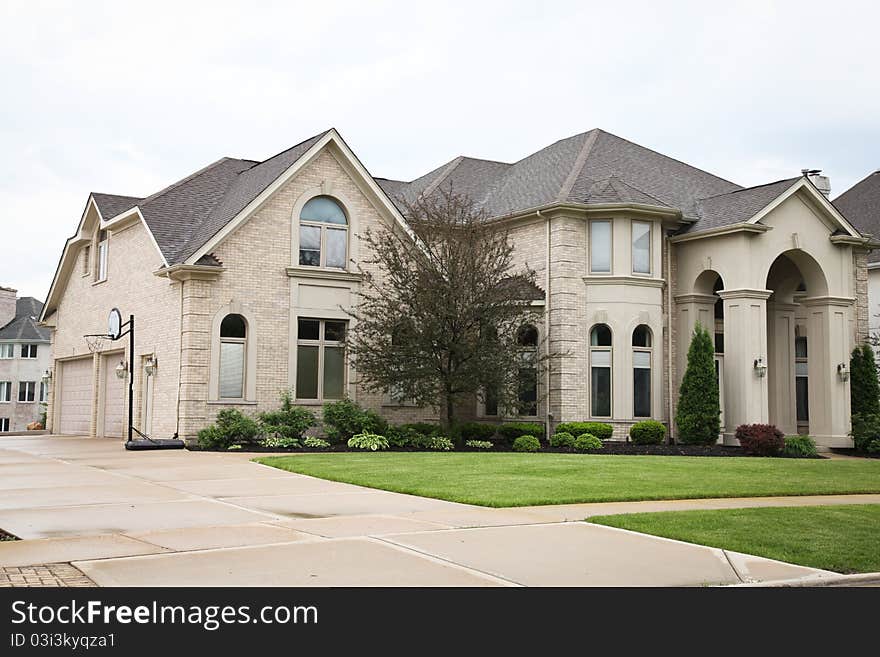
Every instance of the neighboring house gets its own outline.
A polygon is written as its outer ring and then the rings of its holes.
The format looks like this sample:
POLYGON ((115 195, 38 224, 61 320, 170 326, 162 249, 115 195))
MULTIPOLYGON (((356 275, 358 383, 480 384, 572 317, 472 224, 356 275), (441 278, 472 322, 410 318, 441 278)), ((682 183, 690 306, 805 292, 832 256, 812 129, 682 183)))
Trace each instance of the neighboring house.
MULTIPOLYGON (((622 440, 631 424, 646 417, 668 422, 674 416, 676 397, 694 324, 699 321, 715 333, 725 441, 732 442, 737 424, 772 421, 787 433, 808 432, 822 445, 850 445, 849 383, 844 369, 851 347, 867 333, 867 293, 859 284, 872 243, 858 232, 815 185, 827 179, 800 176, 752 188, 740 186, 598 129, 563 139, 513 164, 460 157, 409 183, 372 177, 335 130, 329 130, 262 162, 225 158, 146 198, 91 193, 75 234, 66 244, 41 319, 54 330, 55 363, 48 421, 53 432, 117 437, 123 433, 125 381, 114 376, 118 364, 136 359, 134 424, 151 435, 192 438, 224 407, 255 411, 276 407, 281 390, 294 387, 297 403, 310 407, 348 395, 395 421, 432 419, 434 411, 362 389, 343 349, 361 279, 357 264, 379 277, 359 239, 363 231, 383 225, 406 231, 401 201, 436 193, 443 185, 470 196, 513 241, 517 263, 536 269, 539 287, 528 299, 543 310, 543 322, 521 334, 557 355, 547 373, 521 402, 520 417, 549 423, 593 419, 611 422, 622 440), (106 331, 106 316, 113 306, 137 318, 135 354, 125 354, 126 341, 108 343, 92 355, 83 336, 106 331)), ((499 409, 473 401, 472 416, 497 421, 499 409)))
MULTIPOLYGON (((835 205, 864 234, 880 239, 880 169, 869 175, 834 200, 835 205)), ((867 266, 868 294, 868 331, 875 339, 880 338, 880 251, 872 251, 868 257, 867 266)), ((880 345, 875 349, 880 353, 880 345)))
POLYGON ((37 322, 44 305, 33 297, 17 298, 17 290, 0 286, 0 433, 25 431, 28 424, 41 419, 47 398, 47 382, 44 375, 52 365, 50 332, 47 328, 39 326, 37 322))

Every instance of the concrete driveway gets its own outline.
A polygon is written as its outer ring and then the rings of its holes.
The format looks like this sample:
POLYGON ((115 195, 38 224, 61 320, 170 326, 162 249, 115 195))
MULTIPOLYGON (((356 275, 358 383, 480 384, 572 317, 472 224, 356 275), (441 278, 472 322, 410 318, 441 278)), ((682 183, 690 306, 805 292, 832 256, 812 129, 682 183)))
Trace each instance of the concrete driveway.
MULTIPOLYGON (((126 452, 119 441, 77 437, 27 436, 0 438, 0 527, 24 540, 0 543, 0 568, 17 573, 35 565, 71 563, 100 586, 388 586, 691 586, 828 577, 830 573, 770 560, 579 522, 589 514, 621 511, 621 505, 572 505, 518 509, 491 509, 387 492, 321 480, 252 463, 248 454, 175 451, 126 452)), ((849 503, 879 496, 846 496, 849 503)))

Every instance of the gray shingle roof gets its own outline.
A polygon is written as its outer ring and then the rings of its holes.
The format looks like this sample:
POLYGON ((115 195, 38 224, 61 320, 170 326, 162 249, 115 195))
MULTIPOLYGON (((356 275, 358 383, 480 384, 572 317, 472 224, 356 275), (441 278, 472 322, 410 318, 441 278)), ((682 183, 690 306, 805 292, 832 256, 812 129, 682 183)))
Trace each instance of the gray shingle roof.
POLYGON ((698 222, 699 230, 705 230, 748 221, 762 209, 792 186, 799 178, 795 177, 763 185, 743 189, 698 200, 697 205, 698 222))
POLYGON ((109 219, 130 209, 144 199, 136 197, 98 193, 93 193, 92 195, 97 205, 102 218, 105 220, 109 219))
POLYGON ((16 300, 16 313, 15 318, 0 329, 0 340, 35 341, 50 341, 49 329, 36 325, 43 307, 43 303, 32 297, 23 297, 16 300))
POLYGON ((432 193, 442 186, 467 195, 491 217, 498 217, 558 202, 589 204, 616 202, 642 203, 677 209, 687 217, 696 218, 697 199, 742 189, 738 185, 599 129, 595 129, 559 141, 512 164, 460 157, 409 183, 388 185, 388 191, 410 203, 421 194, 432 193))
MULTIPOLYGON (((872 173, 835 199, 833 203, 840 212, 861 232, 869 234, 876 238, 880 237, 880 170, 872 173)), ((869 263, 880 262, 880 251, 872 251, 868 257, 869 263)))

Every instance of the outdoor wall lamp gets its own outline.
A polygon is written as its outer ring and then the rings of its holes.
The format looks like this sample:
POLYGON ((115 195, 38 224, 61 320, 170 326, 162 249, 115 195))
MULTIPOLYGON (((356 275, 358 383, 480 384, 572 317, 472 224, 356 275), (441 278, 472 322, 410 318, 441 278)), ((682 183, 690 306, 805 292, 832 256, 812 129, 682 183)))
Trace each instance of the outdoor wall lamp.
POLYGON ((145 374, 148 376, 154 376, 155 372, 158 365, 158 359, 154 356, 150 356, 146 361, 144 367, 145 374))
POLYGON ((43 383, 47 383, 51 380, 52 376, 52 370, 48 369, 42 374, 41 379, 43 383))
POLYGON ((845 382, 849 380, 849 373, 850 375, 848 364, 844 363, 839 363, 837 366, 837 370, 838 376, 841 382, 845 382))
POLYGON ((116 375, 119 379, 125 379, 128 369, 128 367, 124 360, 119 363, 115 369, 116 375))
POLYGON ((754 369, 758 377, 762 378, 766 376, 767 370, 767 366, 762 356, 760 356, 754 360, 754 369))

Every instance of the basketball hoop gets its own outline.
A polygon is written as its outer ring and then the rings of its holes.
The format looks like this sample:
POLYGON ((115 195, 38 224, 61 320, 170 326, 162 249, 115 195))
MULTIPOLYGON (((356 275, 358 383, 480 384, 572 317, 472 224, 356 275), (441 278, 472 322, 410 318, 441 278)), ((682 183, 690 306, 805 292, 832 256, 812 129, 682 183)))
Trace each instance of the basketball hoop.
POLYGON ((83 335, 90 353, 94 354, 103 352, 104 342, 109 336, 102 334, 83 335))

